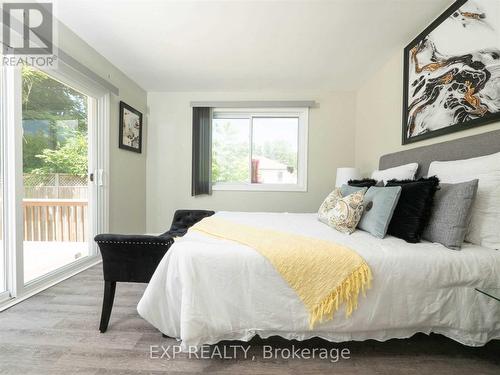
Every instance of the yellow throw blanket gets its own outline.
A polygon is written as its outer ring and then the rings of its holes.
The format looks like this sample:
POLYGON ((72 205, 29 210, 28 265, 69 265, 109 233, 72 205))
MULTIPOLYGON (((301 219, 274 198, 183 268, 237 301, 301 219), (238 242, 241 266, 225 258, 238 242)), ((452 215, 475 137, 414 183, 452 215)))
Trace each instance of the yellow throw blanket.
POLYGON ((365 289, 370 287, 372 275, 369 267, 362 257, 352 250, 343 246, 326 241, 293 234, 258 228, 240 224, 216 217, 208 217, 191 227, 189 231, 198 231, 219 238, 233 241, 253 248, 270 261, 276 270, 298 295, 308 310, 310 319, 309 324, 312 329, 316 323, 332 319, 340 304, 344 303, 347 317, 357 308, 357 301, 360 290, 365 294, 365 289))

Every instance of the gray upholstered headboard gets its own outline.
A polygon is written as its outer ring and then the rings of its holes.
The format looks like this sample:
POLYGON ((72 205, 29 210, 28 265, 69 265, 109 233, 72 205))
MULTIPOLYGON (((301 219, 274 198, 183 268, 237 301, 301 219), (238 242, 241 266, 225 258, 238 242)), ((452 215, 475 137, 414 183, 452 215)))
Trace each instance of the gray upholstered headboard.
POLYGON ((432 161, 447 161, 464 159, 481 156, 500 152, 500 130, 494 131, 431 145, 406 150, 381 156, 379 163, 379 169, 385 169, 413 162, 419 163, 419 169, 417 173, 417 177, 426 176, 429 166, 432 161))

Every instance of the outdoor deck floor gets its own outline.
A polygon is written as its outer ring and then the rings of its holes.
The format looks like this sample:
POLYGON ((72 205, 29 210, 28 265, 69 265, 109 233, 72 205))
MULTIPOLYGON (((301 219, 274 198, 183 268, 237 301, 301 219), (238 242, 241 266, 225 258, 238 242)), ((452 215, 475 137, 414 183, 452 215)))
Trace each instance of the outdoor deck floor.
POLYGON ((88 255, 88 242, 67 242, 45 241, 24 241, 24 281, 28 282, 51 271, 55 270, 80 258, 88 255))

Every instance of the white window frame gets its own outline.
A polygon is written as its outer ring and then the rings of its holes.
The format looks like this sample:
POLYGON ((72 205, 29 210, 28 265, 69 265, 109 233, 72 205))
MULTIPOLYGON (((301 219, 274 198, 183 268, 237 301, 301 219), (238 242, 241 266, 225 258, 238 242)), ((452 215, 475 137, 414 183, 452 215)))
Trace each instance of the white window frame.
MULTIPOLYGON (((9 283, 8 280, 9 274, 7 266, 8 262, 6 240, 6 198, 5 189, 6 183, 5 178, 6 154, 6 149, 4 146, 5 132, 6 114, 3 109, 5 100, 0 100, 0 154, 1 172, 0 177, 3 181, 3 187, 0 191, 1 197, 3 204, 3 208, 0 214, 2 216, 1 220, 2 226, 2 238, 0 242, 0 274, 2 274, 2 280, 0 280, 0 285, 3 285, 0 289, 0 304, 1 304, 10 299, 9 283)), ((6 84, 4 74, 4 69, 0 68, 0 98, 4 98, 6 94, 6 84)))
POLYGON ((250 149, 249 160, 251 172, 251 159, 253 146, 252 141, 252 135, 253 131, 252 126, 253 122, 253 118, 264 117, 291 117, 299 119, 298 130, 297 172, 297 184, 273 184, 242 182, 227 182, 229 183, 220 182, 214 183, 211 188, 215 191, 270 191, 293 192, 307 192, 307 170, 308 164, 307 160, 308 154, 308 126, 309 108, 214 108, 212 111, 212 119, 228 118, 248 118, 250 121, 249 133, 250 149))

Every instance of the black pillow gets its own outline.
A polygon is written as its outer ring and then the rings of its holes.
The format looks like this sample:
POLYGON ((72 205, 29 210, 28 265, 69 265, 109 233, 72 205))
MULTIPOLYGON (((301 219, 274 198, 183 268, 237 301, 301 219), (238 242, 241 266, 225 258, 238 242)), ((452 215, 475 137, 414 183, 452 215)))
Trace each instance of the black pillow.
POLYGON ((434 196, 439 187, 439 179, 436 177, 422 178, 416 180, 391 180, 387 182, 386 186, 402 186, 400 198, 393 214, 387 233, 411 243, 415 243, 419 242, 423 232, 430 219, 434 196))
POLYGON ((349 180, 348 183, 349 186, 360 187, 366 187, 368 188, 377 185, 377 181, 373 179, 367 178, 363 178, 365 179, 355 180, 349 180))

